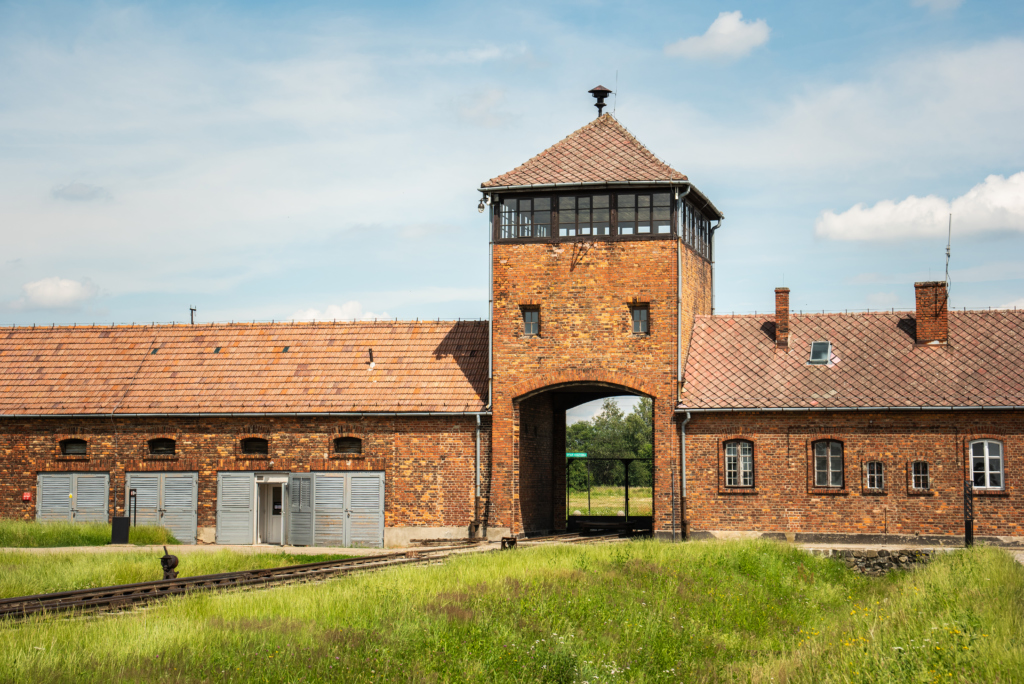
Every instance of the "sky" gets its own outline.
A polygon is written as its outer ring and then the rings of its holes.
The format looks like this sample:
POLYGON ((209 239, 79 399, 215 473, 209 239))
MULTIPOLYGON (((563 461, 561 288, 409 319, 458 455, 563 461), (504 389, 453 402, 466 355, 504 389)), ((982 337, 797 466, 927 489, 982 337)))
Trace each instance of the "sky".
POLYGON ((617 91, 610 103, 621 124, 712 199, 726 217, 716 236, 716 312, 772 311, 775 286, 790 286, 794 311, 913 308, 913 281, 944 278, 948 221, 952 212, 950 275, 952 307, 1024 307, 1024 3, 970 0, 888 0, 876 2, 515 2, 242 3, 0 2, 0 325, 187 321, 194 305, 197 322, 338 318, 487 318, 487 224, 477 209, 479 183, 509 170, 584 125, 597 114, 587 90, 599 84, 617 91))

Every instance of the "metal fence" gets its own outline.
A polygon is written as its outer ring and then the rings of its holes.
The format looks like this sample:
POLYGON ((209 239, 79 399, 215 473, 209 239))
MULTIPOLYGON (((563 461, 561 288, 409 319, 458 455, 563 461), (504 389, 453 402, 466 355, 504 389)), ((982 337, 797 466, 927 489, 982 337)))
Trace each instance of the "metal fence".
POLYGON ((608 459, 568 458, 566 463, 567 503, 567 516, 651 516, 653 511, 653 459, 608 459))

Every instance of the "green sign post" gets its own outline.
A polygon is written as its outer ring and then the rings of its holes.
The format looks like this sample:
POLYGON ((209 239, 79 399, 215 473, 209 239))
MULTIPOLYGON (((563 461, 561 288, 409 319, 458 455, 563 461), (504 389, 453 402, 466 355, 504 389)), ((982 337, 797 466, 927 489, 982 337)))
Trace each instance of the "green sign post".
POLYGON ((588 453, 573 452, 567 452, 566 455, 567 458, 586 458, 588 453))

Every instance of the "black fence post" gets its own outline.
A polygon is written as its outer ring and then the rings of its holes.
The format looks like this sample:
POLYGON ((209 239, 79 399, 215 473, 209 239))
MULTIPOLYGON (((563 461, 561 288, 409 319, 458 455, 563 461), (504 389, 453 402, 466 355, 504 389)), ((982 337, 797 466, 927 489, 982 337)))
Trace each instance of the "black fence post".
POLYGON ((973 510, 973 482, 969 479, 965 479, 964 484, 964 526, 965 524, 964 539, 965 547, 973 546, 974 542, 974 534, 973 523, 974 519, 973 510))

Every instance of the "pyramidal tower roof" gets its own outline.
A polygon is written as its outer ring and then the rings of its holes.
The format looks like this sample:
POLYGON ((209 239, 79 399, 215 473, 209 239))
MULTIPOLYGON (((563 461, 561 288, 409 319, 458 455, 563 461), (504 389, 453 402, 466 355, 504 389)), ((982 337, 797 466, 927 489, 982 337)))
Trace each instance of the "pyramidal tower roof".
POLYGON ((486 188, 548 184, 635 181, 688 181, 687 177, 660 160, 610 114, 605 113, 513 170, 482 183, 481 187, 486 188))

